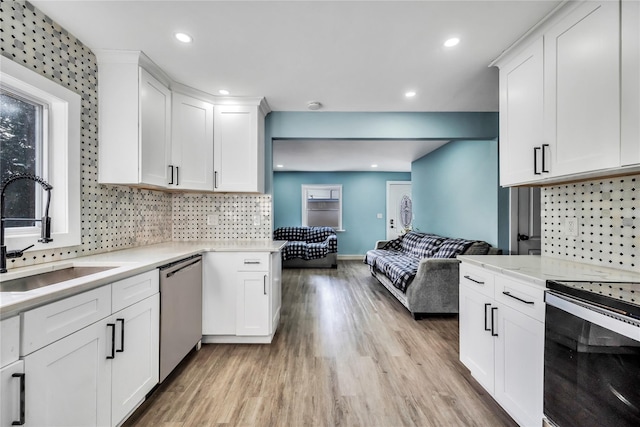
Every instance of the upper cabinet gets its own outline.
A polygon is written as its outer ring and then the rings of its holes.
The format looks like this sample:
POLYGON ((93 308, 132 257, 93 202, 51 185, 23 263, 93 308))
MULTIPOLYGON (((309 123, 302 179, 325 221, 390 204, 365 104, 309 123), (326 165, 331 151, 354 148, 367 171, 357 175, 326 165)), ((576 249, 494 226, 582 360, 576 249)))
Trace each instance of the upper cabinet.
POLYGON ((623 166, 636 164, 640 164, 640 2, 632 0, 624 0, 621 5, 622 41, 622 66, 621 71, 622 87, 621 112, 622 134, 621 157, 623 166))
POLYGON ((214 180, 213 161, 214 157, 213 124, 213 115, 214 109, 213 104, 185 95, 173 92, 173 103, 172 150, 171 163, 169 167, 171 175, 169 187, 177 189, 212 191, 214 186, 214 180))
POLYGON ((563 4, 553 16, 533 30, 530 35, 495 62, 500 68, 500 129, 501 185, 541 184, 633 172, 640 166, 640 147, 638 127, 640 90, 638 69, 639 17, 637 2, 582 1, 563 4))
POLYGON ((545 128, 550 146, 551 175, 558 176, 610 168, 620 166, 620 6, 617 2, 603 1, 599 2, 584 2, 544 33, 545 65, 545 128))
POLYGON ((264 98, 226 98, 213 96, 173 82, 140 51, 97 50, 96 55, 98 60, 99 84, 99 183, 175 190, 264 193, 264 117, 270 112, 264 98))
POLYGON ((254 103, 239 105, 216 105, 214 112, 214 185, 215 191, 226 192, 249 192, 264 193, 264 121, 266 112, 262 99, 256 99, 254 103))
POLYGON ((171 152, 171 93, 166 84, 157 79, 140 65, 149 60, 140 52, 122 51, 97 51, 99 76, 98 80, 99 100, 99 152, 98 179, 100 183, 165 187, 169 181, 169 170, 168 166, 171 152))

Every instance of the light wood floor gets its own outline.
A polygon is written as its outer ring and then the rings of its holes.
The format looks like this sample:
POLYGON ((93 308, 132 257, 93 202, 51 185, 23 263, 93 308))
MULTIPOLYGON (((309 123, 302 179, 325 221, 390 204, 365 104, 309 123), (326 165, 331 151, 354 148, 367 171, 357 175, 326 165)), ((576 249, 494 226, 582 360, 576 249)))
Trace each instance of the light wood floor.
POLYGON ((204 345, 199 352, 192 352, 178 368, 132 416, 125 426, 214 426, 218 425, 249 426, 509 426, 516 425, 480 387, 458 360, 458 317, 434 317, 416 321, 369 273, 365 265, 358 261, 340 262, 338 270, 283 270, 283 306, 280 326, 272 345, 204 345))

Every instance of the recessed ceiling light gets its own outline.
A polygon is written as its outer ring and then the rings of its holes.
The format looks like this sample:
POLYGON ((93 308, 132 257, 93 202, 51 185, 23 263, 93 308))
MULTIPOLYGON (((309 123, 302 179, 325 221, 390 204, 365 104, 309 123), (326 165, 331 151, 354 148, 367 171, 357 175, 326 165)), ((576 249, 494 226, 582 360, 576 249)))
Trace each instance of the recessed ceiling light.
POLYGON ((281 168, 285 167, 281 164, 276 165, 277 168, 281 168))
POLYGON ((230 92, 229 91, 224 89, 220 89, 218 92, 220 93, 218 94, 225 95, 229 95, 230 92))
POLYGON ((179 41, 183 43, 191 43, 193 39, 192 38, 191 36, 185 33, 177 32, 179 33, 175 33, 175 38, 179 41))
POLYGON ((371 166, 372 168, 376 168, 379 166, 376 164, 372 164, 371 166))
POLYGON ((405 97, 409 98, 414 97, 416 96, 416 92, 414 91, 409 91, 405 93, 405 97))
POLYGON ((458 45, 460 41, 460 39, 456 37, 448 39, 444 42, 444 46, 447 47, 452 47, 458 45))

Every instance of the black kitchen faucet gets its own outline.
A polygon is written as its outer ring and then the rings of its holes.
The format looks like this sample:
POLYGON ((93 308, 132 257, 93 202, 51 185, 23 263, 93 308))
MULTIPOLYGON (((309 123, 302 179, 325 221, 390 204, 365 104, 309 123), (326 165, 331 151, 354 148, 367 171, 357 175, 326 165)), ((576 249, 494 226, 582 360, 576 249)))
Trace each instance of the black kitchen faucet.
POLYGON ((42 221, 41 233, 41 237, 38 241, 44 243, 52 242, 51 235, 51 218, 48 216, 51 196, 51 191, 53 187, 41 178, 35 175, 27 174, 17 174, 4 180, 0 187, 0 273, 7 273, 6 262, 6 258, 17 258, 22 256, 24 251, 34 245, 21 250, 17 250, 7 251, 5 244, 5 221, 42 221), (44 215, 42 219, 26 218, 5 218, 5 191, 10 184, 20 180, 31 180, 41 185, 47 192, 47 201, 44 215))

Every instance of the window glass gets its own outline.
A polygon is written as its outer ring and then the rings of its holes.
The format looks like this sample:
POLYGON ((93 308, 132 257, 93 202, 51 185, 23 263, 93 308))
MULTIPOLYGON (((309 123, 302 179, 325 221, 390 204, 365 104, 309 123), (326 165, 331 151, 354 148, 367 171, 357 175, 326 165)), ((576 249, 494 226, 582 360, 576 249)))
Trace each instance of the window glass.
POLYGON ((302 185, 303 213, 302 224, 306 226, 328 226, 338 230, 342 229, 342 185, 302 185))
MULTIPOLYGON (((43 109, 42 105, 28 100, 16 94, 3 89, 0 94, 0 180, 2 181, 17 174, 30 174, 42 176, 42 168, 41 164, 43 109)), ((22 180, 12 183, 5 195, 5 218, 37 218, 41 216, 40 210, 41 190, 33 181, 22 180)), ((5 227, 31 227, 36 226, 36 222, 14 221, 5 221, 5 227)))

